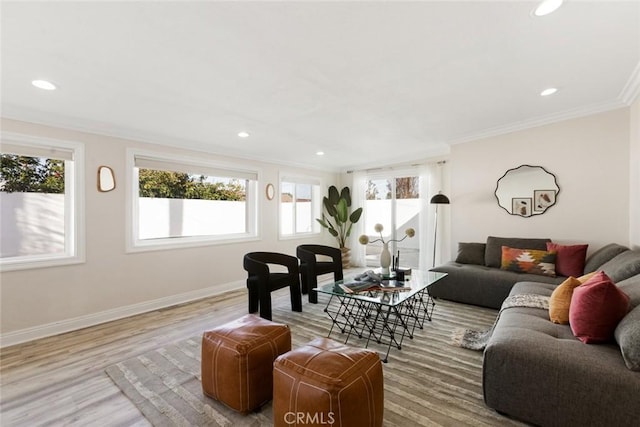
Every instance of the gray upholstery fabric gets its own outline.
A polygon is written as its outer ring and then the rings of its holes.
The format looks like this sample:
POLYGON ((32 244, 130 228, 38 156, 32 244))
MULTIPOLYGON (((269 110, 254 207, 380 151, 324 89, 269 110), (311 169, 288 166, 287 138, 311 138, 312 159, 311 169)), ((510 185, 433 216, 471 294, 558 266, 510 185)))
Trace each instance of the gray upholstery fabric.
POLYGON ((514 284, 521 281, 552 283, 554 288, 566 278, 560 277, 553 277, 530 274, 525 274, 502 270, 498 268, 491 268, 483 266, 450 262, 441 266, 431 269, 431 271, 435 271, 448 273, 448 275, 429 286, 429 294, 434 297, 497 309, 499 309, 503 301, 509 294, 514 284))
POLYGON ((460 242, 458 245, 458 252, 457 257, 455 261, 458 263, 465 264, 484 265, 485 261, 485 249, 486 245, 485 243, 465 242, 460 242))
POLYGON ((637 275, 616 283, 617 286, 630 297, 630 309, 640 305, 640 275, 637 275))
MULTIPOLYGON (((487 405, 510 416, 533 424, 545 426, 636 426, 640 415, 640 373, 629 370, 625 364, 619 346, 612 344, 585 345, 574 337, 568 325, 555 324, 549 321, 548 311, 534 308, 512 308, 503 311, 484 354, 483 365, 483 386, 484 398, 487 405)), ((543 295, 551 295, 554 285, 540 283, 517 283, 510 294, 535 293, 543 295)))
POLYGON ((551 241, 551 239, 525 238, 508 238, 489 236, 487 240, 485 252, 485 266, 490 267, 500 268, 502 255, 502 246, 506 246, 521 249, 533 249, 546 251, 546 243, 551 241))
POLYGON ((640 250, 627 250, 617 255, 613 258, 600 266, 597 270, 602 270, 609 276, 614 283, 621 281, 635 275, 640 274, 640 250))
POLYGON ((586 274, 597 270, 604 264, 615 257, 621 253, 630 250, 626 246, 618 245, 620 244, 611 243, 599 249, 589 256, 586 261, 585 266, 584 273, 586 274))
POLYGON ((629 369, 636 371, 640 371, 640 306, 636 306, 633 310, 626 315, 620 322, 617 327, 614 334, 616 341, 619 345, 626 365, 629 369))

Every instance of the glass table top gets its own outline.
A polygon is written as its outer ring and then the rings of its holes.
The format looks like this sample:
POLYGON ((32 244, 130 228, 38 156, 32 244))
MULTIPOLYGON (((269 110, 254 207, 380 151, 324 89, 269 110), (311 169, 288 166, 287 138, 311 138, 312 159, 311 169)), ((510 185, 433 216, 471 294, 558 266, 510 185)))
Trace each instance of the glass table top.
POLYGON ((411 276, 406 276, 404 281, 400 282, 392 279, 383 281, 386 289, 392 289, 383 291, 373 290, 369 290, 356 293, 347 293, 342 285, 346 285, 355 282, 355 277, 359 274, 354 274, 348 275, 342 280, 325 284, 314 289, 318 292, 325 294, 356 299, 380 304, 393 306, 399 304, 423 291, 436 281, 447 275, 447 273, 417 270, 413 269, 411 276), (393 290, 394 286, 398 287, 402 290, 393 290))

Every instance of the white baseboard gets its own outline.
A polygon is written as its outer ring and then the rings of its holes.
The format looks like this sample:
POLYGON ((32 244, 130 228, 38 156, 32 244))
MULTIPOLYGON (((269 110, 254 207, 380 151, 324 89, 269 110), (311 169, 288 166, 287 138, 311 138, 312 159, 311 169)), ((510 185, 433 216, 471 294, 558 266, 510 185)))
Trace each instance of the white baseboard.
POLYGON ((96 313, 15 331, 0 335, 0 348, 22 343, 84 328, 115 320, 200 299, 217 295, 225 292, 245 288, 245 280, 240 281, 230 282, 225 284, 144 302, 96 313))

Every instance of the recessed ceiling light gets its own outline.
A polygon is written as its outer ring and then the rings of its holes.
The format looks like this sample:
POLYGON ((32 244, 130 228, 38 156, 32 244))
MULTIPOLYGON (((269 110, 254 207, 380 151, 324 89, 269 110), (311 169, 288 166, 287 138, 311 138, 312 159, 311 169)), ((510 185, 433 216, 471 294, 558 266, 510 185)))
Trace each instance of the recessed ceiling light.
POLYGON ((322 151, 317 151, 316 154, 318 156, 323 156, 325 153, 322 151))
POLYGON ((32 85, 38 88, 45 90, 55 90, 57 87, 52 83, 48 81, 44 80, 35 80, 31 81, 32 85))
POLYGON ((237 134, 237 135, 242 138, 246 138, 250 136, 250 134, 249 133, 245 131, 242 131, 237 134))
POLYGON ((557 92, 558 89, 553 87, 551 87, 544 90, 540 93, 540 96, 548 96, 553 94, 557 92))
POLYGON ((544 0, 537 6, 533 12, 534 16, 544 16, 549 14, 557 10, 562 4, 564 0, 544 0))

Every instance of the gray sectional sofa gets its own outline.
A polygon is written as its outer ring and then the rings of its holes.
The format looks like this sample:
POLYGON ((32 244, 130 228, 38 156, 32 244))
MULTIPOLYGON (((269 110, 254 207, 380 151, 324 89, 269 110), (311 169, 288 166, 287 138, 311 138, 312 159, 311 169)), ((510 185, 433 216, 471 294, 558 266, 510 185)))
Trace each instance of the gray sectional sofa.
MULTIPOLYGON (((483 390, 485 403, 497 411, 523 421, 542 426, 640 426, 640 251, 626 251, 600 266, 613 277, 623 277, 635 272, 633 276, 615 282, 630 298, 631 309, 615 330, 615 342, 600 344, 585 344, 574 337, 569 325, 555 324, 550 321, 548 311, 536 308, 515 307, 503 310, 484 353, 483 364, 483 390)), ((550 296, 556 285, 537 282, 518 282, 509 294, 536 294, 550 296)))
MULTIPOLYGON (((640 426, 640 250, 633 250, 617 244, 610 244, 593 253, 585 262, 584 273, 602 270, 630 297, 630 310, 615 330, 615 341, 599 344, 584 344, 573 335, 570 325, 551 323, 548 310, 536 308, 514 307, 502 310, 484 353, 483 362, 483 390, 485 403, 497 411, 516 419, 539 426, 640 426)), ((466 303, 498 308, 508 295, 531 294, 549 296, 565 277, 535 276, 500 270, 497 260, 497 248, 503 245, 525 249, 546 249, 547 239, 511 239, 490 237, 485 244, 464 244, 456 261, 434 269, 450 275, 436 283, 440 286, 430 288, 430 295, 466 303)))
MULTIPOLYGON (((515 284, 522 281, 547 283, 558 285, 567 278, 562 276, 553 277, 534 274, 518 273, 500 269, 501 263, 502 246, 508 246, 513 248, 546 250, 546 244, 552 239, 544 238, 509 238, 489 236, 486 243, 459 243, 459 249, 457 259, 430 270, 449 274, 429 287, 429 292, 432 297, 492 308, 499 309, 515 284)), ((583 274, 596 271, 615 256, 629 250, 627 247, 612 243, 593 253, 586 261, 583 274)), ((610 271, 604 270, 615 282, 630 276, 621 271, 610 271)))

